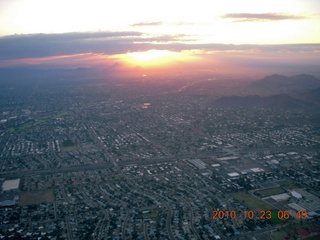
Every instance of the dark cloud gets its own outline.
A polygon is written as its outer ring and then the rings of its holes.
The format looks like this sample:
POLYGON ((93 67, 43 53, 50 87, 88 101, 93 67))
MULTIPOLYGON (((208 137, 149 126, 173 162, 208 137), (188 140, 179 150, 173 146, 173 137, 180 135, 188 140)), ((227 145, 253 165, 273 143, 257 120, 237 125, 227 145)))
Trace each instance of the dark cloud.
POLYGON ((139 22, 141 23, 137 23, 130 25, 134 27, 149 26, 158 26, 164 24, 161 22, 139 22))
POLYGON ((111 54, 122 52, 130 48, 132 44, 132 39, 139 37, 142 34, 138 32, 96 32, 92 33, 74 33, 52 34, 39 34, 17 35, 13 35, 0 38, 0 60, 8 59, 25 58, 42 57, 59 55, 92 52, 103 52, 111 54))
POLYGON ((186 35, 167 35, 149 36, 145 35, 140 32, 88 32, 86 33, 74 33, 52 34, 39 34, 19 35, 15 35, 3 37, 0 38, 0 60, 5 60, 21 58, 31 58, 83 53, 93 53, 116 54, 124 53, 130 51, 142 51, 150 49, 156 43, 166 43, 179 41, 186 35))
POLYGON ((289 20, 296 20, 303 19, 306 17, 292 15, 280 13, 230 13, 222 16, 222 18, 228 18, 235 19, 238 21, 244 22, 247 21, 270 21, 289 20))
POLYGON ((174 51, 193 50, 203 50, 203 52, 210 51, 244 51, 251 50, 263 52, 290 52, 294 53, 309 52, 313 52, 315 51, 320 52, 320 43, 310 44, 271 44, 267 45, 251 44, 238 44, 240 45, 232 44, 222 44, 218 43, 200 44, 178 43, 173 43, 169 44, 158 45, 162 48, 174 51))
POLYGON ((187 35, 167 35, 149 36, 139 32, 95 32, 91 33, 76 33, 54 34, 45 34, 13 35, 0 38, 0 60, 5 60, 27 58, 33 58, 86 53, 108 54, 106 55, 118 54, 137 51, 144 51, 152 49, 178 51, 189 50, 202 50, 204 53, 210 51, 239 51, 252 50, 264 52, 313 52, 315 51, 320 52, 320 44, 294 44, 272 45, 264 45, 244 44, 240 45, 228 44, 197 44, 186 40, 187 35))

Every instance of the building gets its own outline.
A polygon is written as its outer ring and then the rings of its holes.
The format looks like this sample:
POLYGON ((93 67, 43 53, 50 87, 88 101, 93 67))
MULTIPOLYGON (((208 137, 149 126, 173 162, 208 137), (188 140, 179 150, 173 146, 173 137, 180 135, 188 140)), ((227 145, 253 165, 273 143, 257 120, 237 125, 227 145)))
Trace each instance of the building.
POLYGON ((4 183, 2 185, 2 189, 3 191, 18 190, 20 182, 20 178, 16 179, 8 180, 4 181, 4 183))

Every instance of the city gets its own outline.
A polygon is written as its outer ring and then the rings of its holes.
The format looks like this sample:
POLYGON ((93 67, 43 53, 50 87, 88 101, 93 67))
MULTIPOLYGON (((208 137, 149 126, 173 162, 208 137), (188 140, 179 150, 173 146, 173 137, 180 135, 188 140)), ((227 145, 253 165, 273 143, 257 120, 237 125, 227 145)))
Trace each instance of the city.
POLYGON ((0 104, 0 182, 2 189, 0 196, 0 239, 286 239, 316 239, 320 234, 319 220, 320 212, 320 134, 318 105, 314 109, 254 107, 223 107, 215 105, 218 98, 239 93, 243 96, 255 94, 251 88, 245 88, 247 82, 240 82, 237 86, 223 79, 204 78, 200 81, 192 77, 182 77, 173 81, 151 80, 147 78, 107 80, 100 78, 88 79, 77 73, 74 78, 61 80, 41 79, 13 80, 2 83, 0 104))
POLYGON ((127 1, 79 0, 0 0, 0 240, 177 240, 320 240, 320 0, 270 0, 266 1, 238 0, 157 1, 143 0, 127 1))

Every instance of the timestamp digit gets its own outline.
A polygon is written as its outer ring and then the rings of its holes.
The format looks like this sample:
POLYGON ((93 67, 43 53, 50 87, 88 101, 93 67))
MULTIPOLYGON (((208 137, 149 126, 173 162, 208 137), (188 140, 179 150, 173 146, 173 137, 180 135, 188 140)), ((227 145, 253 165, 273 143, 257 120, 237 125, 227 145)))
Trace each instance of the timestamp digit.
POLYGON ((251 210, 247 211, 243 211, 244 218, 253 219, 254 217, 254 212, 251 210))
POLYGON ((225 215, 224 211, 222 210, 221 209, 218 213, 218 217, 219 219, 223 219, 225 215))
POLYGON ((283 211, 279 210, 278 213, 278 218, 281 219, 285 219, 286 220, 290 218, 290 216, 288 210, 283 211))
POLYGON ((218 211, 217 210, 213 210, 213 217, 211 218, 216 219, 218 218, 218 211))
POLYGON ((237 214, 235 210, 231 210, 229 213, 229 215, 231 219, 235 219, 237 216, 237 214))
POLYGON ((296 214, 296 217, 299 219, 304 219, 304 220, 308 218, 308 212, 305 210, 300 210, 302 211, 298 211, 296 214))
POLYGON ((272 212, 269 210, 261 210, 260 213, 260 219, 268 219, 268 220, 272 218, 272 212))

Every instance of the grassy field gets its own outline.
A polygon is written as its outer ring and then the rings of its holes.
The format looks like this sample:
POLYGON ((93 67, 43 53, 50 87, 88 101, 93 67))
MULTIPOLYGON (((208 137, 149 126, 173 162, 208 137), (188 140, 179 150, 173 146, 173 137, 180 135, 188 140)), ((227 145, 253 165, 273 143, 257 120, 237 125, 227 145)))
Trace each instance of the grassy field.
POLYGON ((29 122, 25 123, 16 127, 14 127, 14 131, 16 131, 20 132, 32 127, 35 123, 33 122, 29 122))
POLYGON ((265 197, 279 194, 287 192, 282 188, 271 188, 273 189, 268 189, 257 191, 258 195, 259 193, 261 197, 265 197))
POLYGON ((295 189, 301 188, 301 186, 294 184, 287 184, 285 185, 281 185, 281 187, 292 190, 295 189))
POLYGON ((280 230, 281 231, 276 231, 272 233, 272 239, 275 240, 282 240, 287 238, 285 237, 289 237, 288 233, 286 231, 280 230))
POLYGON ((74 151, 80 148, 78 147, 80 146, 74 145, 73 146, 63 147, 61 148, 62 152, 65 152, 74 151))
POLYGON ((57 114, 47 116, 43 116, 39 117, 34 121, 29 122, 22 124, 18 126, 12 127, 10 130, 11 132, 14 131, 20 132, 33 127, 37 125, 39 125, 43 124, 47 122, 51 122, 56 118, 61 117, 67 114, 66 112, 62 112, 57 114))
POLYGON ((273 209, 274 207, 269 204, 250 194, 243 192, 238 192, 232 194, 233 197, 242 204, 244 205, 251 210, 257 211, 260 210, 264 210, 273 209))
POLYGON ((79 147, 70 140, 64 140, 61 144, 61 148, 62 152, 67 152, 77 150, 79 147))
POLYGON ((139 213, 138 218, 149 219, 153 219, 157 218, 158 214, 158 212, 156 211, 151 211, 151 212, 144 214, 140 214, 139 213))
POLYGON ((23 192, 20 194, 20 198, 19 205, 29 205, 38 204, 46 202, 53 202, 55 198, 54 196, 54 192, 51 188, 50 190, 45 190, 30 192, 23 192))
POLYGON ((244 192, 240 192, 236 193, 233 193, 232 196, 238 201, 249 209, 258 212, 257 215, 266 217, 269 215, 267 214, 263 215, 263 213, 267 212, 269 209, 271 212, 271 219, 266 219, 270 222, 274 224, 278 224, 288 220, 284 217, 283 213, 279 215, 281 219, 278 218, 278 211, 280 210, 275 209, 275 207, 252 195, 244 192))

